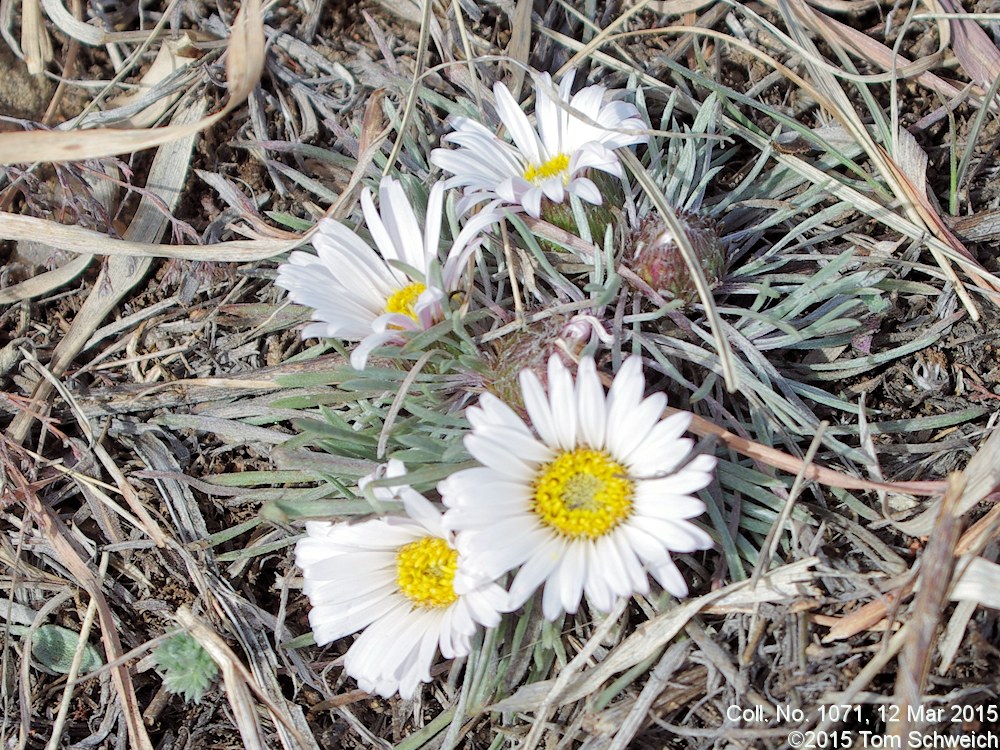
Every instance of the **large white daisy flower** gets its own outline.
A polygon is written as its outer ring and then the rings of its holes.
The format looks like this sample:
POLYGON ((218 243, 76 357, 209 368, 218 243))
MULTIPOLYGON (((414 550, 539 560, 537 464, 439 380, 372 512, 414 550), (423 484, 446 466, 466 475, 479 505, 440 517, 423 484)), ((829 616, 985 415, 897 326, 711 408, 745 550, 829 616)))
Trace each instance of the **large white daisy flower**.
MULTIPOLYGON (((388 697, 397 692, 405 699, 411 699, 420 683, 431 681, 430 670, 439 649, 445 659, 466 656, 470 650, 470 640, 479 625, 490 627, 497 625, 507 602, 506 592, 493 581, 467 571, 443 526, 441 514, 424 497, 407 486, 393 487, 391 494, 402 500, 409 517, 388 517, 355 524, 318 522, 306 523, 307 536, 296 543, 295 558, 304 575, 303 590, 312 604, 309 619, 317 644, 324 645, 363 629, 345 655, 344 669, 364 691, 388 697)), ((389 476, 400 473, 391 466, 389 476)), ((385 499, 385 491, 375 493, 385 499)))
POLYGON ((440 275, 440 288, 432 284, 434 265, 438 264, 444 188, 440 181, 430 191, 423 231, 399 181, 386 177, 380 183, 379 195, 380 209, 376 209, 370 189, 360 196, 364 218, 377 250, 371 247, 346 226, 334 220, 323 219, 312 241, 317 255, 296 250, 278 270, 276 284, 288 291, 293 301, 314 308, 312 324, 303 329, 303 337, 329 337, 362 342, 352 351, 351 365, 362 370, 372 349, 388 342, 401 342, 403 331, 424 330, 443 319, 443 299, 457 287, 465 259, 480 245, 480 232, 499 217, 486 211, 472 217, 454 240, 440 275))
POLYGON ((456 149, 435 148, 431 156, 431 162, 453 175, 446 182, 447 188, 462 187, 465 195, 458 207, 461 212, 481 201, 492 199, 519 205, 536 218, 540 215, 542 197, 561 204, 571 193, 590 203, 601 204, 602 197, 598 187, 585 175, 591 167, 622 178, 621 164, 613 149, 647 141, 646 126, 635 105, 619 101, 607 101, 606 89, 599 85, 588 86, 572 96, 573 72, 563 77, 556 97, 550 77, 546 72, 537 76, 535 88, 535 126, 530 121, 504 84, 494 85, 497 112, 514 144, 504 141, 477 121, 459 116, 452 120, 454 131, 441 140, 458 145, 456 149))
POLYGON ((544 583, 543 612, 551 620, 562 612, 575 613, 584 593, 596 609, 610 611, 617 597, 649 592, 647 570, 666 590, 678 597, 687 595, 687 584, 671 558, 671 552, 690 552, 713 546, 710 536, 687 520, 705 512, 704 504, 690 494, 710 484, 717 459, 703 454, 688 459, 694 442, 682 436, 692 416, 683 412, 661 419, 666 400, 662 392, 643 399, 644 381, 640 357, 631 357, 621 367, 606 398, 592 358, 581 359, 576 383, 557 355, 548 359, 548 395, 533 371, 521 372, 522 395, 534 432, 510 408, 489 393, 466 412, 474 431, 464 439, 467 449, 484 466, 456 472, 438 485, 447 509, 445 526, 458 532, 457 547, 472 565, 495 577, 519 568, 510 586, 511 608, 519 607, 544 583))

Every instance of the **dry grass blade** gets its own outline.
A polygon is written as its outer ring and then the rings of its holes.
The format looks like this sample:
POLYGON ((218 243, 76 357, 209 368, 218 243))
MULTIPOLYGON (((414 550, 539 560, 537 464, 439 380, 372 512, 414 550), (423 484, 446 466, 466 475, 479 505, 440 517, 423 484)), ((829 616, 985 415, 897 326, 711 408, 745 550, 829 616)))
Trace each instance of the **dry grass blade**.
POLYGON ((511 37, 508 43, 506 53, 512 62, 506 66, 508 70, 508 88, 515 100, 520 101, 520 93, 528 63, 532 27, 531 18, 533 3, 529 0, 518 0, 511 22, 511 37))
POLYGON ((905 644, 899 661, 895 689, 895 701, 900 710, 901 721, 893 725, 891 733, 901 741, 909 735, 911 708, 923 705, 922 695, 929 670, 937 630, 948 595, 955 566, 955 548, 961 529, 961 518, 956 512, 965 489, 965 478, 959 473, 949 476, 947 490, 940 504, 935 532, 921 557, 918 578, 920 589, 905 627, 905 644))
POLYGON ((100 46, 117 42, 141 42, 149 39, 150 35, 148 31, 114 32, 108 32, 78 19, 68 11, 60 0, 41 0, 45 12, 56 27, 70 38, 91 46, 100 46))
MULTIPOLYGON (((78 276, 90 265, 94 256, 88 253, 84 253, 73 258, 57 268, 34 276, 22 282, 0 290, 0 304, 8 304, 24 300, 33 299, 48 293, 68 283, 78 276)), ((49 222, 44 222, 43 226, 49 226, 49 222)), ((26 236, 20 239, 27 239, 26 236)))
POLYGON ((823 433, 829 425, 825 421, 819 426, 801 463, 801 467, 785 500, 778 516, 761 547, 761 552, 756 563, 750 580, 752 585, 756 585, 764 571, 768 569, 776 554, 784 533, 785 526, 791 515, 792 509, 802 492, 806 481, 806 474, 813 464, 817 452, 822 444, 823 433))
POLYGON ((641 725, 646 719, 654 703, 664 690, 669 680, 683 664, 686 650, 681 643, 666 649, 663 655, 651 671, 647 680, 625 719, 620 726, 607 750, 626 750, 638 732, 641 725))
MULTIPOLYGON (((151 92, 155 91, 158 84, 191 65, 193 61, 191 46, 192 38, 186 34, 176 39, 165 39, 162 44, 153 62, 137 84, 135 88, 113 99, 110 104, 115 107, 123 107, 138 101, 151 92)), ((129 126, 135 128, 150 128, 167 113, 170 107, 183 93, 183 89, 178 89, 175 93, 161 97, 138 113, 128 119, 129 126)))
POLYGON ((895 606, 901 599, 912 593, 913 586, 912 579, 898 588, 883 595, 880 600, 869 602, 843 617, 834 617, 818 616, 815 620, 819 623, 830 627, 829 632, 823 637, 822 642, 827 643, 846 639, 861 633, 884 628, 876 628, 884 620, 891 607, 895 606))
POLYGON ((99 232, 35 217, 0 212, 0 238, 7 240, 36 240, 44 244, 89 256, 94 254, 130 258, 170 258, 199 261, 228 262, 243 262, 267 259, 294 249, 307 240, 309 235, 296 236, 292 239, 265 238, 230 241, 207 245, 174 246, 133 239, 116 239, 99 232))
MULTIPOLYGON (((995 429, 990 436, 969 461, 964 471, 966 479, 964 493, 956 510, 957 514, 964 515, 1000 486, 1000 429, 995 429)), ((903 532, 913 537, 930 536, 935 531, 940 498, 916 518, 894 524, 903 532)), ((964 539, 959 544, 959 549, 964 550, 966 543, 964 539)), ((971 538, 970 533, 978 527, 974 527, 966 534, 971 538)))
MULTIPOLYGON (((158 146, 189 137, 216 124, 249 96, 264 68, 264 39, 260 0, 250 0, 242 5, 231 29, 226 69, 229 82, 230 97, 223 109, 208 117, 185 123, 150 129, 98 129, 61 132, 17 132, 0 134, 0 165, 19 164, 29 162, 50 162, 79 161, 133 152, 158 146)), ((62 8, 57 0, 46 0, 62 8)))
MULTIPOLYGON (((59 378, 109 313, 116 308, 121 299, 145 276, 152 260, 126 256, 111 258, 102 270, 95 285, 95 291, 89 295, 67 334, 55 348, 48 366, 53 375, 59 378)), ((151 189, 155 189, 167 210, 173 210, 179 200, 186 177, 195 138, 194 133, 181 141, 175 141, 159 149, 149 170, 148 179, 151 189)), ((160 238, 169 220, 149 195, 142 198, 131 223, 125 233, 126 240, 152 241, 160 238)), ((22 443, 28 435, 35 417, 27 412, 23 412, 14 419, 7 431, 15 442, 22 443)), ((199 119, 204 110, 204 102, 179 112, 177 118, 182 122, 199 119)), ((32 394, 33 399, 44 402, 53 391, 50 383, 41 381, 32 394)))
MULTIPOLYGON (((813 9, 813 17, 822 28, 821 32, 825 38, 832 36, 840 43, 846 45, 856 54, 887 71, 892 71, 896 77, 909 77, 915 74, 917 82, 938 94, 946 100, 953 100, 962 96, 962 89, 926 69, 939 61, 933 58, 920 61, 912 61, 863 32, 813 9)), ((773 8, 777 8, 777 0, 765 0, 765 4, 773 8)), ((867 76, 869 80, 884 80, 886 76, 867 76)), ((990 107, 995 109, 996 105, 991 102, 990 107)))
POLYGON ((673 16, 676 15, 683 15, 696 12, 712 4, 714 0, 650 0, 645 5, 651 10, 663 15, 673 16))
POLYGON ((562 669, 538 707, 532 727, 523 745, 523 750, 534 750, 540 740, 550 713, 556 705, 560 705, 560 697, 583 667, 591 658, 623 613, 628 603, 627 599, 620 597, 614 608, 605 618, 572 660, 562 669))
MULTIPOLYGON (((824 32, 825 28, 808 5, 801 0, 778 0, 778 6, 822 97, 820 103, 837 118, 864 150, 912 222, 928 231, 957 254, 971 259, 971 252, 947 229, 925 196, 925 184, 914 185, 897 162, 898 154, 892 154, 872 139, 854 106, 837 80, 819 61, 821 56, 806 31, 824 32)), ((955 272, 946 256, 940 253, 935 246, 928 244, 929 248, 942 271, 953 284, 966 309, 974 320, 979 320, 980 312, 955 272)), ((999 287, 988 285, 976 270, 969 273, 981 287, 995 290, 999 287)), ((839 42, 828 34, 825 41, 840 47, 839 42)))
MULTIPOLYGON (((965 72, 984 89, 989 89, 1000 76, 1000 52, 993 40, 976 21, 962 18, 947 20, 951 34, 951 47, 965 72)), ((964 13, 961 3, 951 0, 937 0, 941 7, 949 14, 957 14, 964 13)))
POLYGON ((960 554, 966 554, 984 549, 989 542, 993 541, 1000 529, 1000 504, 994 504, 989 512, 969 527, 959 541, 956 551, 960 554))
POLYGON ((985 559, 981 557, 975 557, 970 559, 964 557, 957 567, 957 573, 951 593, 951 599, 955 601, 964 602, 1000 610, 1000 588, 996 585, 1000 577, 1000 564, 985 559))
MULTIPOLYGON (((957 535, 960 530, 956 521, 1000 486, 1000 431, 996 429, 967 465, 962 475, 962 493, 947 492, 916 518, 896 525, 910 536, 928 536, 932 541, 925 555, 939 555, 933 546, 947 541, 952 530, 957 535), (955 505, 945 514, 944 505, 946 501, 955 505)), ((830 630, 823 642, 846 639, 876 626, 924 580, 908 576, 898 581, 881 599, 867 603, 847 616, 829 620, 830 630)), ((954 576, 938 572, 933 575, 932 589, 943 580, 952 583, 951 599, 959 601, 980 601, 988 607, 1000 602, 994 594, 979 586, 985 569, 993 564, 979 558, 974 558, 967 564, 960 565, 954 576)), ((985 546, 1000 525, 1000 508, 995 508, 957 540, 949 543, 950 556, 968 555, 973 548, 985 546)), ((995 580, 990 586, 995 590, 995 580)))
MULTIPOLYGON (((944 487, 944 483, 940 481, 878 482, 848 475, 825 467, 807 463, 802 459, 768 446, 741 437, 695 414, 689 428, 692 433, 704 437, 711 436, 722 440, 727 446, 741 454, 759 461, 763 464, 833 487, 867 491, 887 491, 917 495, 932 495, 940 493, 944 487)), ((680 411, 668 406, 664 413, 668 415, 680 411)))
POLYGON ((51 39, 43 23, 39 0, 26 0, 22 3, 21 36, 21 45, 28 71, 32 76, 42 75, 53 56, 51 39))
MULTIPOLYGON (((685 602, 641 625, 597 665, 576 675, 553 699, 555 706, 565 705, 592 694, 606 681, 655 654, 659 648, 673 639, 696 614, 710 607, 746 607, 758 603, 784 601, 815 597, 818 592, 811 584, 816 575, 810 570, 817 562, 816 558, 809 558, 774 569, 762 577, 755 588, 747 581, 734 583, 695 599, 685 602)), ((552 693, 555 681, 549 680, 526 685, 511 696, 491 706, 490 710, 505 711, 533 711, 552 693)))
MULTIPOLYGON (((15 484, 17 493, 45 538, 53 547, 58 558, 74 578, 75 582, 88 592, 97 609, 107 660, 111 663, 121 657, 123 650, 114 617, 102 590, 100 582, 94 575, 86 562, 74 546, 75 541, 63 522, 40 499, 26 479, 13 466, 6 466, 7 476, 15 484)), ((119 698, 128 731, 130 746, 138 750, 152 750, 153 746, 149 738, 142 720, 128 667, 124 665, 116 665, 111 673, 119 698)))
POLYGON ((573 55, 560 69, 557 74, 557 78, 576 68, 582 61, 587 59, 613 36, 615 30, 625 24, 631 18, 639 14, 650 5, 650 0, 641 0, 621 15, 611 24, 598 32, 593 39, 573 55))
POLYGON ((421 84, 421 79, 426 63, 427 48, 429 44, 431 25, 435 20, 432 10, 433 2, 425 0, 420 25, 420 34, 412 81, 408 92, 405 106, 392 150, 385 165, 383 174, 387 174, 396 162, 403 147, 404 137, 414 115, 421 84))

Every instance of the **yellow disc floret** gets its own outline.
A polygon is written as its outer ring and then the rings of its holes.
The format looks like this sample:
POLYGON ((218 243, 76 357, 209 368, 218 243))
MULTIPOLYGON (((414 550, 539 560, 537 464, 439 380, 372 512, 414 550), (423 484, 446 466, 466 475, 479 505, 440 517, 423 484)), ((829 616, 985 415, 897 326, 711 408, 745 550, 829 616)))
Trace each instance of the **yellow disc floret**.
POLYGON ((456 601, 458 597, 454 589, 454 581, 458 560, 458 553, 448 545, 446 540, 436 537, 426 537, 399 548, 396 557, 396 579, 400 590, 415 606, 423 608, 440 608, 449 606, 456 601))
POLYGON ((413 282, 393 293, 386 301, 385 311, 388 313, 396 313, 405 315, 416 321, 417 317, 414 307, 420 295, 426 290, 426 286, 419 282, 413 282))
POLYGON ((609 532, 631 515, 633 506, 634 482, 628 478, 624 467, 612 459, 606 452, 585 448, 579 448, 563 453, 542 468, 534 484, 533 510, 544 524, 565 536, 573 538, 585 537, 595 539, 609 532))
POLYGON ((568 181, 569 176, 567 172, 570 160, 569 156, 565 154, 559 154, 539 166, 529 165, 524 172, 524 179, 534 184, 538 184, 551 177, 562 176, 564 184, 568 181))

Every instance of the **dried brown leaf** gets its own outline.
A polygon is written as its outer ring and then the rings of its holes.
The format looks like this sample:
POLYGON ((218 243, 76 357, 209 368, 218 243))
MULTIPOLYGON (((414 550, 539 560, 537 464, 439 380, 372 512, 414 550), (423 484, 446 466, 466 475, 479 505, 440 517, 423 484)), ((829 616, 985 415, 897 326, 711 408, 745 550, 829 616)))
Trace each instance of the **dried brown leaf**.
MULTIPOLYGON (((229 40, 226 67, 230 93, 229 99, 223 110, 195 122, 148 129, 95 128, 90 130, 0 133, 0 165, 34 162, 78 161, 134 152, 179 140, 213 126, 248 97, 263 71, 265 52, 260 0, 246 0, 233 23, 229 40)), ((43 0, 47 13, 53 5, 65 10, 57 0, 43 0)), ((96 32, 96 27, 80 24, 96 32)))
MULTIPOLYGON (((962 18, 948 20, 951 34, 951 47, 960 64, 970 78, 985 89, 989 89, 1000 75, 1000 52, 992 39, 975 20, 962 18)), ((937 0, 947 14, 962 14, 966 12, 958 0, 937 0)))

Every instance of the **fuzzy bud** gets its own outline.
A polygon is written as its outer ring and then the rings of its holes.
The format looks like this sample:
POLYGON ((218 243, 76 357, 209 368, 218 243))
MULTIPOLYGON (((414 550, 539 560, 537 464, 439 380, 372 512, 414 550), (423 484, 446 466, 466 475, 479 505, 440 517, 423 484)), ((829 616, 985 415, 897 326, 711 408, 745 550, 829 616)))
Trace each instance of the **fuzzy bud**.
POLYGON ((523 398, 519 381, 520 372, 525 369, 531 369, 545 386, 547 379, 547 362, 552 353, 559 354, 566 366, 575 367, 574 358, 589 344, 598 339, 609 343, 611 339, 597 318, 585 315, 577 315, 571 318, 564 316, 553 316, 527 325, 523 328, 492 342, 494 350, 489 358, 491 373, 486 379, 485 388, 521 414, 525 414, 523 398))
MULTIPOLYGON (((696 287, 673 234, 659 215, 650 215, 641 220, 637 229, 633 231, 631 238, 631 251, 628 255, 627 265, 653 289, 689 304, 698 299, 696 287)), ((702 271, 710 287, 716 286, 725 272, 726 254, 714 221, 689 212, 678 212, 677 216, 700 263, 702 271)))

